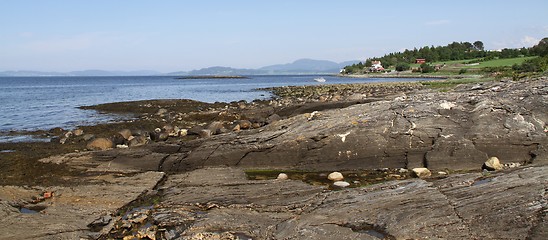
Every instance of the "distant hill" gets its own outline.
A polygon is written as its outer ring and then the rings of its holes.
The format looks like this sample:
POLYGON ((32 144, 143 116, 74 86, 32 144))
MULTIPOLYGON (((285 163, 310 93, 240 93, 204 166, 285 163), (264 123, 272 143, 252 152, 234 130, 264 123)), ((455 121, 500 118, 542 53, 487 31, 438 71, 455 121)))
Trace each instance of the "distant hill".
POLYGON ((257 75, 266 74, 266 71, 259 70, 253 69, 239 69, 227 67, 214 66, 216 67, 210 67, 197 70, 194 70, 187 72, 187 75, 222 75, 226 76, 235 75, 257 75))
POLYGON ((0 76, 155 76, 159 75, 170 76, 199 75, 249 75, 304 74, 336 74, 345 66, 352 65, 360 61, 349 61, 340 63, 324 60, 300 59, 291 63, 266 66, 256 69, 242 69, 227 67, 216 66, 189 71, 182 71, 167 73, 162 73, 155 71, 146 70, 134 71, 116 71, 94 70, 89 70, 66 72, 51 72, 29 71, 8 71, 0 72, 0 76))
POLYGON ((340 69, 349 64, 357 63, 359 61, 351 61, 340 63, 324 60, 303 59, 299 59, 292 63, 284 64, 280 64, 263 67, 258 70, 265 70, 270 74, 296 73, 339 73, 340 69))

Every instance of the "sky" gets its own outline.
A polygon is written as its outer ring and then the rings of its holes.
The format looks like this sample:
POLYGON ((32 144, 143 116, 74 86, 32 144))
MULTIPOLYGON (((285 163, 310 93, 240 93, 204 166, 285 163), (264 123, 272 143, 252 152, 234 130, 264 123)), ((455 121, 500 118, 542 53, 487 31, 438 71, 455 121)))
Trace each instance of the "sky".
POLYGON ((269 1, 253 0, 164 0, 160 1, 130 0, 103 0, 85 1, 63 0, 46 1, 40 0, 0 0, 0 71, 13 70, 58 71, 62 72, 92 69, 133 71, 138 70, 153 70, 163 72, 185 71, 213 66, 223 66, 239 68, 257 68, 269 65, 288 63, 304 58, 341 62, 351 60, 359 60, 422 46, 443 46, 455 41, 464 42, 482 41, 487 49, 531 47, 548 35, 548 0, 494 1, 462 0, 458 1, 404 0, 380 1, 352 0, 337 1, 331 0, 273 0, 269 1))

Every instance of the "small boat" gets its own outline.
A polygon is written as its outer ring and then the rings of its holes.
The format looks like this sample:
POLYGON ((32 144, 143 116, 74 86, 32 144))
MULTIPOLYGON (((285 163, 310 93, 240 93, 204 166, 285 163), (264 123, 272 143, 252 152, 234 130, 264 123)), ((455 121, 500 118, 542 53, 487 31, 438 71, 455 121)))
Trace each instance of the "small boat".
POLYGON ((314 78, 314 81, 319 82, 326 82, 326 79, 322 77, 318 78, 314 78))

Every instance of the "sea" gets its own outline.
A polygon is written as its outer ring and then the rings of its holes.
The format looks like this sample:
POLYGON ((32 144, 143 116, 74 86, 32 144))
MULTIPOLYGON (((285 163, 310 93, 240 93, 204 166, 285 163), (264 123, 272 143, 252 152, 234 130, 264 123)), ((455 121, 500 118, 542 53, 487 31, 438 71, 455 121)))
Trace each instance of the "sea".
POLYGON ((419 79, 382 78, 348 78, 328 75, 322 76, 317 75, 248 76, 248 78, 238 79, 203 78, 199 79, 178 79, 172 76, 134 76, 92 77, 0 77, 0 142, 37 141, 41 139, 32 139, 27 136, 12 136, 9 132, 44 130, 60 127, 64 129, 73 129, 79 126, 116 121, 128 116, 102 114, 92 110, 82 110, 77 107, 106 103, 158 99, 190 99, 205 102, 227 102, 244 100, 267 99, 272 97, 269 92, 257 90, 259 88, 287 86, 352 83, 366 83, 425 80, 419 79), (313 80, 319 77, 325 78, 327 82, 321 83, 313 80))

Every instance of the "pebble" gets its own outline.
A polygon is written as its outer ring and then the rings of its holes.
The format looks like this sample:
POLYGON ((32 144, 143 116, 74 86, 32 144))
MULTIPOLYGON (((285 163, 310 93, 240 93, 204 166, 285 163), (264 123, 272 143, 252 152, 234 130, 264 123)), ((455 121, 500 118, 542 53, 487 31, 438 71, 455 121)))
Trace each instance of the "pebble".
POLYGON ((491 171, 495 171, 503 169, 503 165, 501 164, 499 159, 496 157, 491 157, 483 164, 482 168, 491 171))

